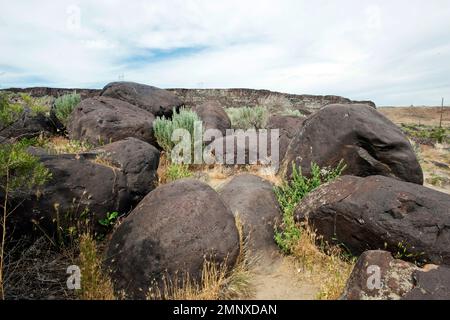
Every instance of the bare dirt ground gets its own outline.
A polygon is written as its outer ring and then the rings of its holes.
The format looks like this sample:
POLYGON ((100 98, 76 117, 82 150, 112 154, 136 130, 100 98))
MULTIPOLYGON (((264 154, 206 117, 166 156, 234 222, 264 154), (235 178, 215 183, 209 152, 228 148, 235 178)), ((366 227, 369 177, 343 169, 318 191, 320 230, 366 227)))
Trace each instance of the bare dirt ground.
POLYGON ((255 295, 251 299, 262 300, 311 300, 315 299, 320 289, 320 285, 312 280, 305 277, 301 277, 299 269, 296 267, 294 259, 290 257, 285 257, 280 255, 278 258, 273 260, 272 263, 256 269, 253 274, 252 280, 255 290, 255 295))

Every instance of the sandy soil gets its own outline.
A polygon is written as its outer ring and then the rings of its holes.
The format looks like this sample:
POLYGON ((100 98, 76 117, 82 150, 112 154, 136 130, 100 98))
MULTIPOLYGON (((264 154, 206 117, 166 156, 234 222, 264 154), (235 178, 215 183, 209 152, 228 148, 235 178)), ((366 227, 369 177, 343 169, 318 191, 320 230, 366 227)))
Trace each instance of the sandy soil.
POLYGON ((252 282, 255 289, 255 295, 251 299, 260 300, 314 300, 319 292, 320 288, 319 284, 299 274, 301 271, 296 268, 293 258, 288 257, 284 257, 280 255, 269 263, 266 262, 255 270, 252 278, 252 282))

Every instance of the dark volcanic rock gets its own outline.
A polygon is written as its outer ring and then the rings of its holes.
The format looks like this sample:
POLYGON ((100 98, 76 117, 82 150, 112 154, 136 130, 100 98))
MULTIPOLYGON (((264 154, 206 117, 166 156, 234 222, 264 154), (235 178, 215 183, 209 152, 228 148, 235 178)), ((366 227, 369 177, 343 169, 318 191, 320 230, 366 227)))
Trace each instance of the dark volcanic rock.
POLYGON ((219 103, 213 101, 209 101, 194 107, 191 109, 196 112, 199 116, 203 122, 203 127, 205 130, 210 129, 216 129, 220 131, 224 137, 227 129, 231 129, 231 122, 227 114, 219 103))
POLYGON ((128 216, 115 232, 108 246, 106 265, 111 271, 115 289, 119 291, 124 290, 128 298, 145 298, 152 281, 162 287, 162 276, 173 277, 178 271, 180 279, 182 274, 187 272, 194 281, 200 281, 202 269, 205 258, 212 259, 218 263, 226 262, 229 267, 234 266, 239 250, 239 237, 233 215, 218 194, 209 186, 197 180, 191 179, 183 179, 159 187, 146 196, 133 212, 128 216))
POLYGON ((270 254, 278 251, 274 240, 274 231, 275 223, 281 220, 281 213, 278 202, 275 196, 272 184, 268 181, 254 175, 246 174, 235 176, 235 177, 220 190, 219 193, 224 201, 229 205, 233 213, 239 216, 242 222, 244 235, 248 238, 250 249, 256 253, 263 251, 270 254))
POLYGON ((343 158, 347 165, 346 174, 359 176, 382 175, 396 178, 402 180, 419 184, 423 184, 423 173, 412 147, 407 139, 399 128, 375 109, 365 105, 341 105, 337 104, 327 106, 308 118, 303 124, 302 128, 290 144, 285 158, 284 165, 289 177, 292 171, 292 162, 301 167, 304 174, 309 176, 311 168, 311 161, 322 167, 335 167, 343 158))
POLYGON ((127 183, 127 188, 131 195, 133 201, 138 202, 152 190, 153 190, 158 181, 157 174, 160 152, 154 146, 135 138, 128 138, 123 140, 106 145, 93 151, 102 160, 110 161, 112 165, 118 167, 123 175, 125 175, 127 183))
POLYGON ((344 176, 334 182, 324 185, 307 196, 297 207, 295 211, 295 216, 297 220, 307 219, 317 232, 329 241, 336 239, 339 243, 343 243, 353 254, 358 255, 367 250, 374 249, 385 249, 393 253, 405 252, 411 260, 441 264, 450 264, 450 196, 446 194, 414 184, 382 176, 374 176, 363 178, 351 176, 344 176))
POLYGON ((10 222, 13 227, 17 236, 30 232, 32 226, 31 221, 35 221, 48 235, 53 235, 58 225, 64 230, 72 226, 77 227, 84 224, 89 219, 92 227, 96 230, 104 230, 97 222, 105 217, 108 212, 118 211, 120 213, 126 213, 132 209, 133 201, 132 196, 128 188, 126 176, 122 173, 120 168, 111 165, 101 164, 96 161, 95 155, 47 155, 37 152, 43 165, 48 168, 52 175, 51 179, 43 186, 24 197, 20 195, 20 199, 16 199, 19 203, 24 202, 11 217, 10 222))
POLYGON ((414 264, 393 258, 390 252, 378 250, 364 252, 359 258, 348 280, 341 299, 348 300, 396 300, 400 299, 407 293, 413 289, 414 284, 412 275, 414 271, 419 269, 414 264))
POLYGON ((440 266, 436 267, 432 267, 424 273, 422 270, 416 270, 413 274, 414 284, 414 288, 403 297, 403 299, 408 300, 450 300, 450 268, 445 266, 440 266))
POLYGON ((156 116, 163 116, 161 115, 170 116, 174 108, 178 109, 184 103, 177 98, 174 94, 168 91, 151 86, 132 82, 113 82, 105 86, 101 94, 103 96, 119 99, 127 102, 154 114, 156 116))
POLYGON ((302 125, 306 118, 294 116, 277 115, 273 115, 268 119, 267 129, 280 129, 279 142, 279 152, 280 162, 282 162, 291 141, 294 137, 297 132, 301 129, 302 125))
POLYGON ((154 118, 153 114, 121 100, 105 97, 97 97, 84 100, 76 107, 70 116, 67 128, 71 139, 87 141, 92 144, 97 145, 104 143, 119 141, 129 137, 134 137, 152 144, 156 143, 153 133, 153 124, 154 118))
POLYGON ((378 251, 367 251, 362 254, 358 260, 347 283, 341 299, 348 300, 444 300, 450 299, 450 268, 443 266, 427 265, 423 268, 419 268, 413 264, 398 259, 394 259, 389 252, 376 250, 378 251))
POLYGON ((46 135, 50 135, 56 133, 56 127, 54 123, 51 118, 41 113, 35 114, 29 109, 25 108, 21 115, 15 122, 8 126, 4 128, 0 123, 0 131, 3 137, 11 138, 16 139, 26 138, 30 138, 38 136, 42 134, 46 135))
POLYGON ((79 93, 82 99, 91 98, 100 94, 102 90, 94 89, 70 88, 61 88, 39 87, 31 87, 29 88, 11 88, 4 90, 9 92, 18 93, 26 93, 33 97, 38 97, 51 96, 55 98, 59 97, 63 95, 70 94, 74 92, 79 93))

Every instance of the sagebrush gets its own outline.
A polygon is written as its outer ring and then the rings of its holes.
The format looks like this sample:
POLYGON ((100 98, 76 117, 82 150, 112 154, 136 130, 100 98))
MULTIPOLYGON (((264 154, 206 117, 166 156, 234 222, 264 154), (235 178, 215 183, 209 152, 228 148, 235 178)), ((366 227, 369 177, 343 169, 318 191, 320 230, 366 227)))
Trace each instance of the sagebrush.
POLYGON ((174 131, 178 129, 182 129, 186 130, 190 133, 192 142, 193 144, 194 134, 194 128, 196 123, 202 122, 198 115, 194 111, 184 108, 180 108, 178 113, 174 108, 173 114, 171 119, 167 118, 164 116, 155 118, 153 125, 154 134, 160 147, 166 152, 167 156, 170 158, 172 149, 176 145, 172 140, 173 135, 174 131))
POLYGON ((56 99, 54 103, 55 105, 55 114, 58 119, 63 125, 67 125, 67 122, 70 115, 75 107, 81 102, 81 97, 79 93, 73 92, 74 93, 64 95, 56 99))
POLYGON ((230 108, 224 109, 229 117, 231 122, 232 128, 237 129, 241 129, 245 130, 252 129, 262 129, 266 127, 269 116, 269 112, 266 107, 257 106, 252 108, 248 107, 236 108, 230 108))

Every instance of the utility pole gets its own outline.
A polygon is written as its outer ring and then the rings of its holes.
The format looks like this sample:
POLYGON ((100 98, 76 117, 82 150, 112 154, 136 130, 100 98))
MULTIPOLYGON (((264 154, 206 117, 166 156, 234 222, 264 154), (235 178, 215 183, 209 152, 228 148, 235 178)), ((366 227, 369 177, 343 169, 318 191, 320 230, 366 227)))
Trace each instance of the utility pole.
POLYGON ((442 124, 444 109, 444 98, 442 97, 441 107, 441 111, 440 118, 439 126, 440 130, 442 128, 442 124))

